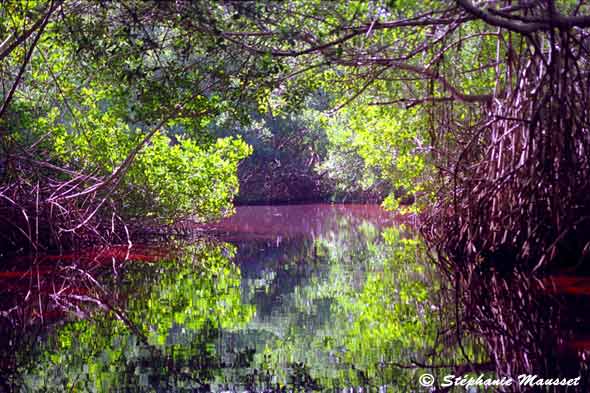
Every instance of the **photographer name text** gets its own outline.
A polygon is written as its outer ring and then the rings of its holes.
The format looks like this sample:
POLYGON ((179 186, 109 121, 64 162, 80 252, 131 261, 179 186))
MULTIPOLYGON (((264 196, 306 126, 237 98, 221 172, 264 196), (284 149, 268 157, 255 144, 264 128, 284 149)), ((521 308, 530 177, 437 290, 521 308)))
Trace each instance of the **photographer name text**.
MULTIPOLYGON (((467 388, 475 387, 499 387, 516 385, 529 387, 552 386, 579 386, 581 377, 571 378, 546 378, 533 374, 521 374, 515 379, 511 377, 493 378, 480 375, 476 378, 472 377, 449 375, 443 376, 439 386, 443 387, 460 386, 467 388)), ((434 385, 435 379, 433 375, 429 374, 422 374, 419 380, 420 384, 427 387, 434 385)))

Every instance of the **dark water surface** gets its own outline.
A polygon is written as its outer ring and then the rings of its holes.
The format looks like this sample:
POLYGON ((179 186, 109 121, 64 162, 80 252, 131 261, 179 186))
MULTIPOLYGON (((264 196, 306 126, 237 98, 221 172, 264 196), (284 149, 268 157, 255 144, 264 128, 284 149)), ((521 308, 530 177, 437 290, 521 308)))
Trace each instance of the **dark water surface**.
MULTIPOLYGON (((374 205, 336 205, 319 204, 288 206, 238 206, 236 216, 205 228, 216 238, 189 243, 173 241, 165 245, 101 248, 66 256, 49 256, 5 262, 0 276, 1 336, 0 391, 38 391, 99 392, 288 391, 389 392, 432 391, 417 382, 424 371, 433 374, 440 381, 443 375, 486 372, 499 377, 519 370, 577 376, 583 373, 588 341, 569 325, 582 321, 573 317, 572 304, 586 296, 551 301, 531 295, 534 285, 506 284, 492 280, 493 288, 483 285, 468 289, 471 297, 459 306, 443 285, 445 281, 426 257, 423 245, 412 232, 410 218, 396 217, 374 205), (470 300, 490 319, 470 320, 470 300), (568 318, 556 317, 567 311, 568 318)), ((564 282, 540 281, 542 287, 569 288, 564 282)))

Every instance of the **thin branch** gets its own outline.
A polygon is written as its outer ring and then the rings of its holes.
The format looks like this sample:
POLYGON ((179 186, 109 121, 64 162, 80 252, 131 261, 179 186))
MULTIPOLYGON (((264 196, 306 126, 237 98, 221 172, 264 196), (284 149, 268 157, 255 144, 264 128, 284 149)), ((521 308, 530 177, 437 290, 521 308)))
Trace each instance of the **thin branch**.
MULTIPOLYGON (((55 9, 52 5, 49 10, 46 14, 39 28, 39 32, 35 37, 27 53, 26 54, 17 76, 13 84, 0 109, 0 119, 3 117, 10 103, 24 73, 34 51, 37 43, 41 36, 49 20, 51 15, 55 9)), ((1 134, 5 129, 0 129, 1 134)))
POLYGON ((489 102, 494 98, 492 94, 473 95, 464 93, 460 91, 450 83, 447 79, 442 76, 438 75, 433 71, 422 67, 391 59, 385 58, 366 58, 368 59, 357 62, 356 65, 362 65, 379 64, 388 65, 392 68, 394 68, 412 72, 421 75, 428 77, 441 83, 446 90, 449 91, 453 98, 459 101, 470 103, 481 102, 489 102))
POLYGON ((427 97, 414 99, 410 98, 403 98, 394 100, 386 101, 378 101, 370 102, 366 105, 377 106, 384 106, 405 103, 409 103, 408 108, 417 105, 425 103, 444 102, 454 101, 456 99, 451 96, 441 96, 443 97, 435 96, 431 96, 427 97))
POLYGON ((0 44, 0 61, 6 57, 17 47, 30 37, 33 33, 41 28, 46 22, 47 17, 50 16, 61 3, 61 0, 53 4, 53 0, 46 14, 39 18, 31 28, 27 30, 17 38, 13 40, 13 35, 9 35, 9 36, 5 41, 0 44))

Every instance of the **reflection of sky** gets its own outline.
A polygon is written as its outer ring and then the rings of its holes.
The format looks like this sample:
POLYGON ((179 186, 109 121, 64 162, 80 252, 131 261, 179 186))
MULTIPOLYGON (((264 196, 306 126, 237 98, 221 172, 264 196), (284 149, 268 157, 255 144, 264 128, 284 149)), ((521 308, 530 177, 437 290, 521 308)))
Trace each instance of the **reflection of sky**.
MULTIPOLYGON (((220 223, 218 228, 227 231, 220 236, 238 246, 237 254, 234 260, 240 267, 245 298, 256 305, 258 321, 269 318, 284 319, 286 314, 297 311, 295 303, 306 303, 304 290, 312 280, 315 287, 323 287, 331 279, 330 274, 336 270, 347 276, 347 284, 357 284, 364 281, 364 267, 367 244, 376 241, 380 227, 392 222, 394 216, 375 205, 316 205, 275 206, 257 206, 239 207, 236 215, 220 223), (252 237, 254 231, 258 236, 252 237)), ((322 313, 314 312, 306 318, 325 319, 329 316, 330 299, 326 299, 326 305, 322 313)), ((308 304, 310 310, 316 307, 308 304)))

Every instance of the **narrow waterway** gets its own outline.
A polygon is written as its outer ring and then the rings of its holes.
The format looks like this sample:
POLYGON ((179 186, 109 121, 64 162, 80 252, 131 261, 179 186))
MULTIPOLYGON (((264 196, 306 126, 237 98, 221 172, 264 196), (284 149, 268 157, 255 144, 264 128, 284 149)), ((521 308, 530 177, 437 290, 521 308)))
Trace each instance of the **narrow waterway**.
POLYGON ((191 242, 177 241, 152 245, 99 248, 64 256, 49 256, 8 261, 0 275, 2 391, 95 391, 99 392, 238 391, 431 391, 419 384, 421 374, 429 372, 440 382, 444 375, 486 371, 492 377, 516 372, 522 358, 530 369, 575 376, 583 372, 585 342, 565 321, 574 321, 566 303, 534 297, 530 283, 521 293, 517 286, 494 281, 492 290, 476 287, 468 290, 475 305, 489 314, 489 320, 470 321, 470 304, 457 305, 433 263, 426 257, 424 246, 414 232, 411 217, 394 216, 375 205, 338 205, 318 204, 283 206, 241 206, 233 217, 205 227, 211 239, 191 242), (493 291, 507 288, 501 300, 493 291), (457 329, 456 319, 461 318, 461 329, 457 329), (488 336, 484 327, 496 332, 488 336))

